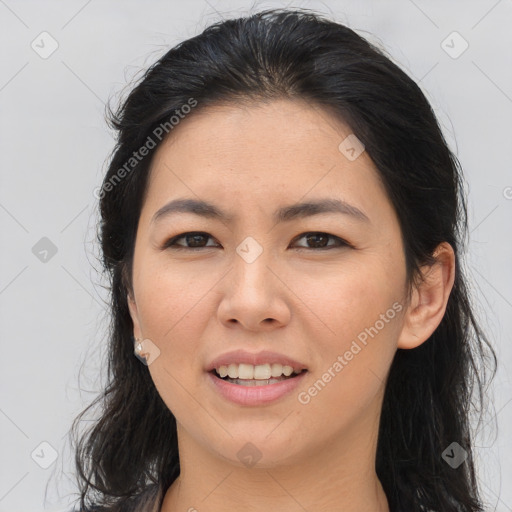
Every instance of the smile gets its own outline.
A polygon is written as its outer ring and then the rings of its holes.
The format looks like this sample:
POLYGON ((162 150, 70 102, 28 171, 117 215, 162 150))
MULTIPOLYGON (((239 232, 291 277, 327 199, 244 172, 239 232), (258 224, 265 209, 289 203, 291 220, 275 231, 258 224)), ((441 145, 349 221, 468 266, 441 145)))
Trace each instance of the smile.
POLYGON ((210 383, 213 384, 214 391, 225 399, 236 404, 246 406, 253 406, 269 404, 291 393, 300 384, 308 370, 303 370, 298 373, 294 373, 288 376, 284 375, 274 377, 259 379, 242 379, 237 377, 233 378, 228 376, 221 377, 215 369, 208 373, 210 383))

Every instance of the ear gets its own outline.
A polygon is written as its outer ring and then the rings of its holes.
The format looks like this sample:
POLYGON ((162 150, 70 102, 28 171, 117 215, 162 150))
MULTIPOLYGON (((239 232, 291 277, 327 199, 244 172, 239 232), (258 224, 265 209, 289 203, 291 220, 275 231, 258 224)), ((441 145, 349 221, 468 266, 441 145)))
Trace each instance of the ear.
POLYGON ((445 312, 449 296, 453 287, 455 276, 455 256, 452 246, 446 242, 441 242, 432 255, 437 259, 433 265, 420 267, 424 278, 421 283, 414 287, 410 304, 404 316, 403 328, 398 339, 398 348, 405 349, 415 348, 427 340, 432 334, 441 322, 445 312))
POLYGON ((133 331, 134 338, 142 338, 142 334, 141 331, 139 318, 138 313, 138 309, 133 294, 130 290, 127 294, 127 301, 134 328, 134 333, 133 331))

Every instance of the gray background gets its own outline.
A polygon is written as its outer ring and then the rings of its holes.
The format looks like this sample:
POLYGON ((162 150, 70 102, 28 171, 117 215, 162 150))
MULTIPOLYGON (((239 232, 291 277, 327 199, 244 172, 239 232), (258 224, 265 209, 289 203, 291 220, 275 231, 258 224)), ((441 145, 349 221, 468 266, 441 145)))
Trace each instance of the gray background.
MULTIPOLYGON (((129 81, 176 43, 196 34, 213 21, 287 3, 207 0, 171 1, 32 1, 0 0, 0 46, 3 52, 0 73, 0 152, 1 164, 0 221, 3 261, 0 267, 1 394, 0 407, 0 512, 66 511, 66 504, 76 498, 72 470, 72 454, 67 436, 73 417, 91 400, 105 382, 99 366, 105 363, 103 345, 106 320, 95 236, 96 200, 92 191, 99 185, 114 140, 103 119, 105 100, 120 93, 129 81), (48 57, 53 44, 59 47, 48 57)), ((462 163, 468 185, 470 243, 466 261, 479 316, 497 351, 500 368, 489 395, 495 401, 484 422, 489 422, 477 440, 477 458, 488 510, 512 511, 512 385, 510 377, 512 366, 512 243, 511 232, 512 206, 512 125, 512 0, 442 1, 399 0, 382 2, 368 1, 297 2, 291 5, 314 8, 344 23, 383 47, 421 86, 439 118, 448 141, 462 163), (491 430, 497 418, 498 430, 491 430)))

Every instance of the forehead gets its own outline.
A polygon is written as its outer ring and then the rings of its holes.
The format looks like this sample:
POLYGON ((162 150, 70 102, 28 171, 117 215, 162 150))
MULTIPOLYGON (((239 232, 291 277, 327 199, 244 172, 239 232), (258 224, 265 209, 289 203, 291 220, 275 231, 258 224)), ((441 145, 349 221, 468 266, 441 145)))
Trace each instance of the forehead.
POLYGON ((248 172, 265 169, 273 170, 269 164, 272 159, 277 159, 276 163, 285 164, 287 160, 295 165, 299 159, 305 163, 317 163, 319 158, 340 155, 338 147, 340 142, 351 133, 351 129, 344 123, 336 119, 325 109, 302 100, 275 100, 267 102, 257 102, 199 107, 179 124, 156 152, 160 154, 170 151, 181 154, 186 153, 190 159, 207 162, 213 159, 227 165, 232 162, 238 172, 244 169, 248 172), (241 168, 240 159, 244 159, 245 167, 241 168))
POLYGON ((243 208, 258 207, 269 202, 287 204, 311 197, 336 197, 347 200, 364 211, 380 206, 386 207, 387 198, 378 171, 364 150, 356 159, 349 159, 342 150, 344 141, 353 136, 349 126, 334 117, 321 107, 303 101, 275 100, 271 102, 237 105, 222 105, 200 109, 180 122, 157 150, 151 166, 147 200, 153 212, 171 199, 186 196, 206 200, 215 200, 222 205, 243 208))

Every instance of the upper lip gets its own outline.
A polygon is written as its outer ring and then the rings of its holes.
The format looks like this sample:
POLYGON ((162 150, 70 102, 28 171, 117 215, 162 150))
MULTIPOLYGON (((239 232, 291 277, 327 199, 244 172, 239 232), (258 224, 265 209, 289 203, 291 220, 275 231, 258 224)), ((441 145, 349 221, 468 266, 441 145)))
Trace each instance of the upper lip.
POLYGON ((278 364, 291 366, 295 370, 300 370, 307 369, 306 365, 287 356, 271 351, 261 351, 257 353, 253 353, 242 350, 236 350, 221 355, 212 360, 206 367, 206 371, 211 371, 222 366, 227 366, 230 364, 242 364, 261 365, 267 363, 272 364, 276 363, 278 364))

